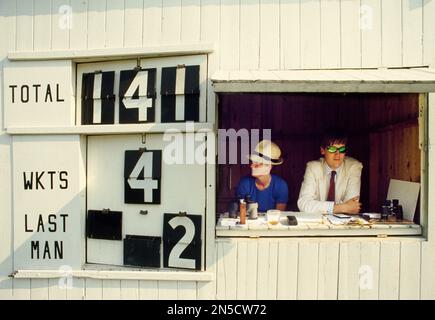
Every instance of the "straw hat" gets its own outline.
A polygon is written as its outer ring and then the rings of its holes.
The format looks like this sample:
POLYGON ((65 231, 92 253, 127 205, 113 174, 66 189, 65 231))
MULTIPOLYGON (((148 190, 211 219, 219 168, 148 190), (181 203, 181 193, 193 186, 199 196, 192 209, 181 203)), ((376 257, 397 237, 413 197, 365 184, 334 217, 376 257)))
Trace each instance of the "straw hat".
POLYGON ((274 165, 279 165, 283 163, 283 159, 281 157, 281 150, 276 144, 269 140, 262 140, 257 144, 253 153, 248 156, 251 161, 259 163, 274 165))

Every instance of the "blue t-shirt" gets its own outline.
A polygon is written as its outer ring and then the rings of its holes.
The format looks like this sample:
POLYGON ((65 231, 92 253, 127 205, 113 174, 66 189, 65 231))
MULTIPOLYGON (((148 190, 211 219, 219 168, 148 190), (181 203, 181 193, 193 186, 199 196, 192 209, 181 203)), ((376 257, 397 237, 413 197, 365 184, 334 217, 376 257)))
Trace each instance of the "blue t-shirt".
POLYGON ((251 199, 257 202, 259 206, 258 209, 261 212, 265 212, 270 209, 275 209, 277 203, 287 203, 288 199, 288 188, 287 184, 283 179, 278 176, 272 174, 271 177, 272 177, 271 181, 269 185, 266 189, 259 191, 255 184, 255 178, 251 176, 247 176, 241 179, 237 188, 236 193, 236 197, 240 199, 245 197, 246 195, 250 195, 251 199))

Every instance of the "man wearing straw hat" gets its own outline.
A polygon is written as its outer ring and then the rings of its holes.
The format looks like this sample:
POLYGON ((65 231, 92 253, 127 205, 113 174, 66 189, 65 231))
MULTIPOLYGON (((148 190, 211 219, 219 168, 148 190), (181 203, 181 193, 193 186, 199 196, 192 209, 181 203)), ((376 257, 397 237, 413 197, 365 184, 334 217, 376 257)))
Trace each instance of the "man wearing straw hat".
POLYGON ((258 203, 258 209, 261 213, 271 209, 285 210, 288 199, 288 187, 286 182, 278 176, 270 173, 273 167, 284 163, 281 157, 281 150, 276 144, 269 140, 262 140, 257 145, 253 153, 249 157, 251 164, 251 175, 241 179, 237 188, 236 193, 237 198, 242 199, 249 195, 252 200, 258 203))

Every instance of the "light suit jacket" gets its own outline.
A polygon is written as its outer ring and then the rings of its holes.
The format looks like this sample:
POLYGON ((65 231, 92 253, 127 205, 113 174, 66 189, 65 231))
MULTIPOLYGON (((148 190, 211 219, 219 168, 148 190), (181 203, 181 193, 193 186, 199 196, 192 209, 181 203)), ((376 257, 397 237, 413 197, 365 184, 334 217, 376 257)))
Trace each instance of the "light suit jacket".
MULTIPOLYGON (((327 213, 328 203, 326 200, 328 191, 327 189, 328 183, 328 179, 324 158, 320 158, 318 161, 311 161, 307 163, 304 178, 297 203, 300 211, 305 212, 318 212, 327 213)), ((337 174, 335 186, 335 202, 340 203, 345 202, 354 197, 360 195, 362 163, 350 157, 345 157, 339 174, 337 174)))

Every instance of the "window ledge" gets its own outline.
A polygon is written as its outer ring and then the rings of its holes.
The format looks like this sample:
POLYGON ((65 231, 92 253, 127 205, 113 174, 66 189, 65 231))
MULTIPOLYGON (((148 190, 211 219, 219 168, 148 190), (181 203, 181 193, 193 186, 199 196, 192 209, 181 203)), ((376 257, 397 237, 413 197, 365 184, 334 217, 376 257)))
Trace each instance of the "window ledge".
POLYGON ((134 269, 134 271, 128 270, 97 270, 98 266, 92 266, 86 265, 83 270, 74 270, 70 271, 60 270, 18 270, 11 274, 10 277, 21 279, 37 279, 60 278, 68 277, 81 278, 116 280, 152 280, 187 281, 198 281, 205 282, 214 281, 214 273, 202 271, 185 271, 159 270, 140 270, 134 269), (93 270, 86 268, 93 268, 93 270))
MULTIPOLYGON (((389 223, 365 225, 334 225, 325 221, 306 223, 302 222, 295 226, 289 226, 284 220, 279 224, 275 226, 271 226, 264 221, 264 223, 257 223, 248 220, 248 224, 242 225, 237 224, 227 225, 222 223, 223 219, 221 217, 216 226, 216 237, 307 237, 340 236, 375 236, 379 237, 390 236, 418 236, 422 235, 422 227, 413 223, 405 223, 401 224, 389 223)), ((261 222, 266 218, 260 217, 257 222, 261 222)), ((231 220, 239 220, 237 219, 228 219, 231 220)))
POLYGON ((216 228, 216 236, 219 237, 312 237, 359 236, 376 236, 380 237, 387 236, 403 236, 408 235, 418 236, 422 235, 422 230, 420 226, 416 226, 403 228, 379 228, 357 227, 350 227, 338 226, 333 228, 321 229, 297 227, 280 228, 260 230, 244 229, 216 228))

